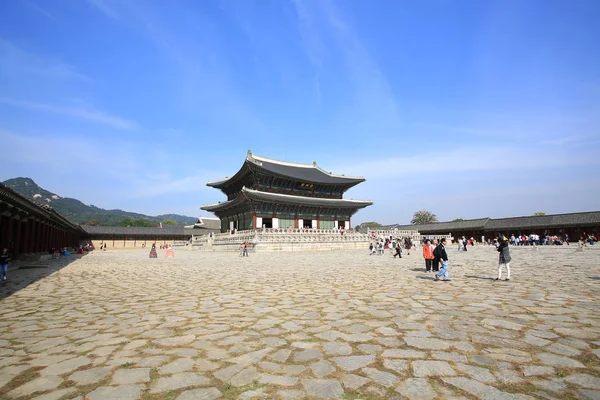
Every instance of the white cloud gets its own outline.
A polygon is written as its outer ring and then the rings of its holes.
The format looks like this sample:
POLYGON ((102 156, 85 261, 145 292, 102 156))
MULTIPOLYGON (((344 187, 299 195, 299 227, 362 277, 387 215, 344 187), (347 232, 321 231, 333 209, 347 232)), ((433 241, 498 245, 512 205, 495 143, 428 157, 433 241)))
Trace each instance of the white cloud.
POLYGON ((25 75, 60 80, 67 80, 71 79, 81 81, 90 82, 91 78, 80 72, 74 67, 59 60, 41 56, 26 51, 12 43, 0 37, 0 74, 10 76, 21 76, 25 75))
POLYGON ((109 6, 107 2, 104 0, 87 0, 89 4, 100 11, 108 17, 112 19, 117 19, 119 18, 119 14, 117 13, 113 7, 109 6))
POLYGON ((48 112, 56 114, 68 116, 100 123, 115 128, 123 130, 136 130, 141 127, 137 122, 103 112, 94 108, 56 106, 51 104, 39 103, 6 98, 0 98, 0 104, 31 110, 35 110, 48 112))

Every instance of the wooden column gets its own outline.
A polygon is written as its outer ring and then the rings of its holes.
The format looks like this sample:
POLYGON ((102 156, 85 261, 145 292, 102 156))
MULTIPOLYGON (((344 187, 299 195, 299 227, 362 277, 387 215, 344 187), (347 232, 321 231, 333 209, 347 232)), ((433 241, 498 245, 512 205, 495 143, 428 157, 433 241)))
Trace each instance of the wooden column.
POLYGON ((0 250, 3 248, 8 248, 8 235, 7 231, 8 227, 7 228, 8 222, 8 217, 1 215, 0 216, 0 250))
POLYGON ((6 239, 4 241, 4 247, 8 248, 9 253, 13 252, 12 251, 12 247, 11 245, 13 238, 13 221, 12 217, 7 217, 6 221, 5 219, 6 225, 5 235, 6 239))
POLYGON ((17 260, 20 255, 21 243, 21 227, 22 223, 20 219, 18 220, 14 220, 14 228, 13 243, 14 241, 12 252, 12 258, 16 260, 17 260))
POLYGON ((29 235, 30 233, 30 226, 31 222, 29 219, 27 222, 23 222, 22 228, 21 239, 21 251, 24 255, 30 252, 30 247, 29 249, 30 241, 29 235))

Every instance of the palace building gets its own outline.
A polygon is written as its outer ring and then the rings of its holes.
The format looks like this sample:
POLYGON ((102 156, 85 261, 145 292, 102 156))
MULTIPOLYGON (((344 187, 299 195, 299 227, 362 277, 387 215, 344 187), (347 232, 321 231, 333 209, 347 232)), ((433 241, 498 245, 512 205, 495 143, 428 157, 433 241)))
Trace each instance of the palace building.
POLYGON ((354 177, 334 174, 323 170, 316 163, 306 164, 279 161, 255 155, 248 151, 245 161, 237 173, 231 177, 207 183, 208 186, 221 190, 227 197, 227 201, 204 206, 200 209, 212 212, 221 219, 221 232, 262 228, 305 228, 328 229, 351 229, 351 216, 362 208, 372 205, 371 201, 352 200, 343 198, 344 193, 353 186, 365 181, 364 177, 354 177))

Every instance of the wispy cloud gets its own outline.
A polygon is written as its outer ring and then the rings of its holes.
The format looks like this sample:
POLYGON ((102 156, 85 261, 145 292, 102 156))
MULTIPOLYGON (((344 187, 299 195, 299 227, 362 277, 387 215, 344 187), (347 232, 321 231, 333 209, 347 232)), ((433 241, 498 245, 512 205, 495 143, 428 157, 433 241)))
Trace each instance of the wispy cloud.
POLYGON ((93 108, 72 107, 60 106, 49 104, 32 102, 6 98, 0 98, 0 104, 4 104, 9 106, 31 110, 43 111, 91 121, 99 123, 123 130, 136 130, 141 127, 137 122, 109 114, 93 108))
MULTIPOLYGON (((600 161, 594 161, 592 149, 577 156, 559 151, 537 151, 520 146, 516 147, 493 145, 491 146, 482 146, 462 147, 450 150, 443 149, 418 153, 404 157, 391 157, 371 161, 357 162, 350 164, 342 164, 334 170, 343 171, 349 175, 359 175, 364 176, 369 180, 411 179, 413 177, 420 179, 423 174, 430 174, 432 179, 443 172, 448 171, 455 173, 472 173, 496 171, 521 170, 525 168, 529 171, 543 169, 593 164, 598 165, 600 161)), ((446 179, 442 173, 442 179, 446 179)))
POLYGON ((29 76, 33 75, 39 77, 62 80, 74 79, 87 82, 91 81, 90 77, 78 71, 72 66, 59 60, 41 56, 28 52, 16 45, 0 37, 0 73, 9 76, 21 76, 25 75, 29 76))
POLYGON ((388 130, 399 127, 401 120, 398 103, 391 87, 375 59, 370 53, 349 21, 342 16, 333 1, 312 2, 304 0, 292 0, 298 19, 298 28, 307 57, 316 70, 315 92, 318 100, 323 94, 320 79, 323 70, 336 70, 339 54, 341 58, 343 71, 335 74, 336 79, 343 79, 343 75, 347 76, 352 91, 349 108, 344 110, 339 119, 341 123, 352 125, 370 126, 371 130, 388 130), (348 115, 352 116, 349 123, 348 115))
POLYGON ((34 2, 27 2, 26 4, 31 8, 36 11, 53 20, 55 20, 54 16, 49 12, 34 2))
POLYGON ((91 5, 100 11, 108 17, 112 19, 119 19, 119 15, 115 10, 113 7, 109 6, 107 2, 104 0, 87 0, 90 5, 91 5))

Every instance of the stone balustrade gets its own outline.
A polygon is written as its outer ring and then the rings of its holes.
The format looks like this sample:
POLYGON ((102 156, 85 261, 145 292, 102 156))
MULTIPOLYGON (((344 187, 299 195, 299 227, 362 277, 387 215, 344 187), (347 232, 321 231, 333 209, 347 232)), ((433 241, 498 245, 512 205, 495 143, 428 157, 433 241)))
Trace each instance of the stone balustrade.
POLYGON ((192 247, 204 250, 224 250, 229 251, 238 250, 244 241, 250 243, 250 251, 306 251, 355 249, 368 247, 370 236, 352 230, 322 229, 264 228, 255 230, 238 231, 234 233, 224 233, 194 237, 192 247))

